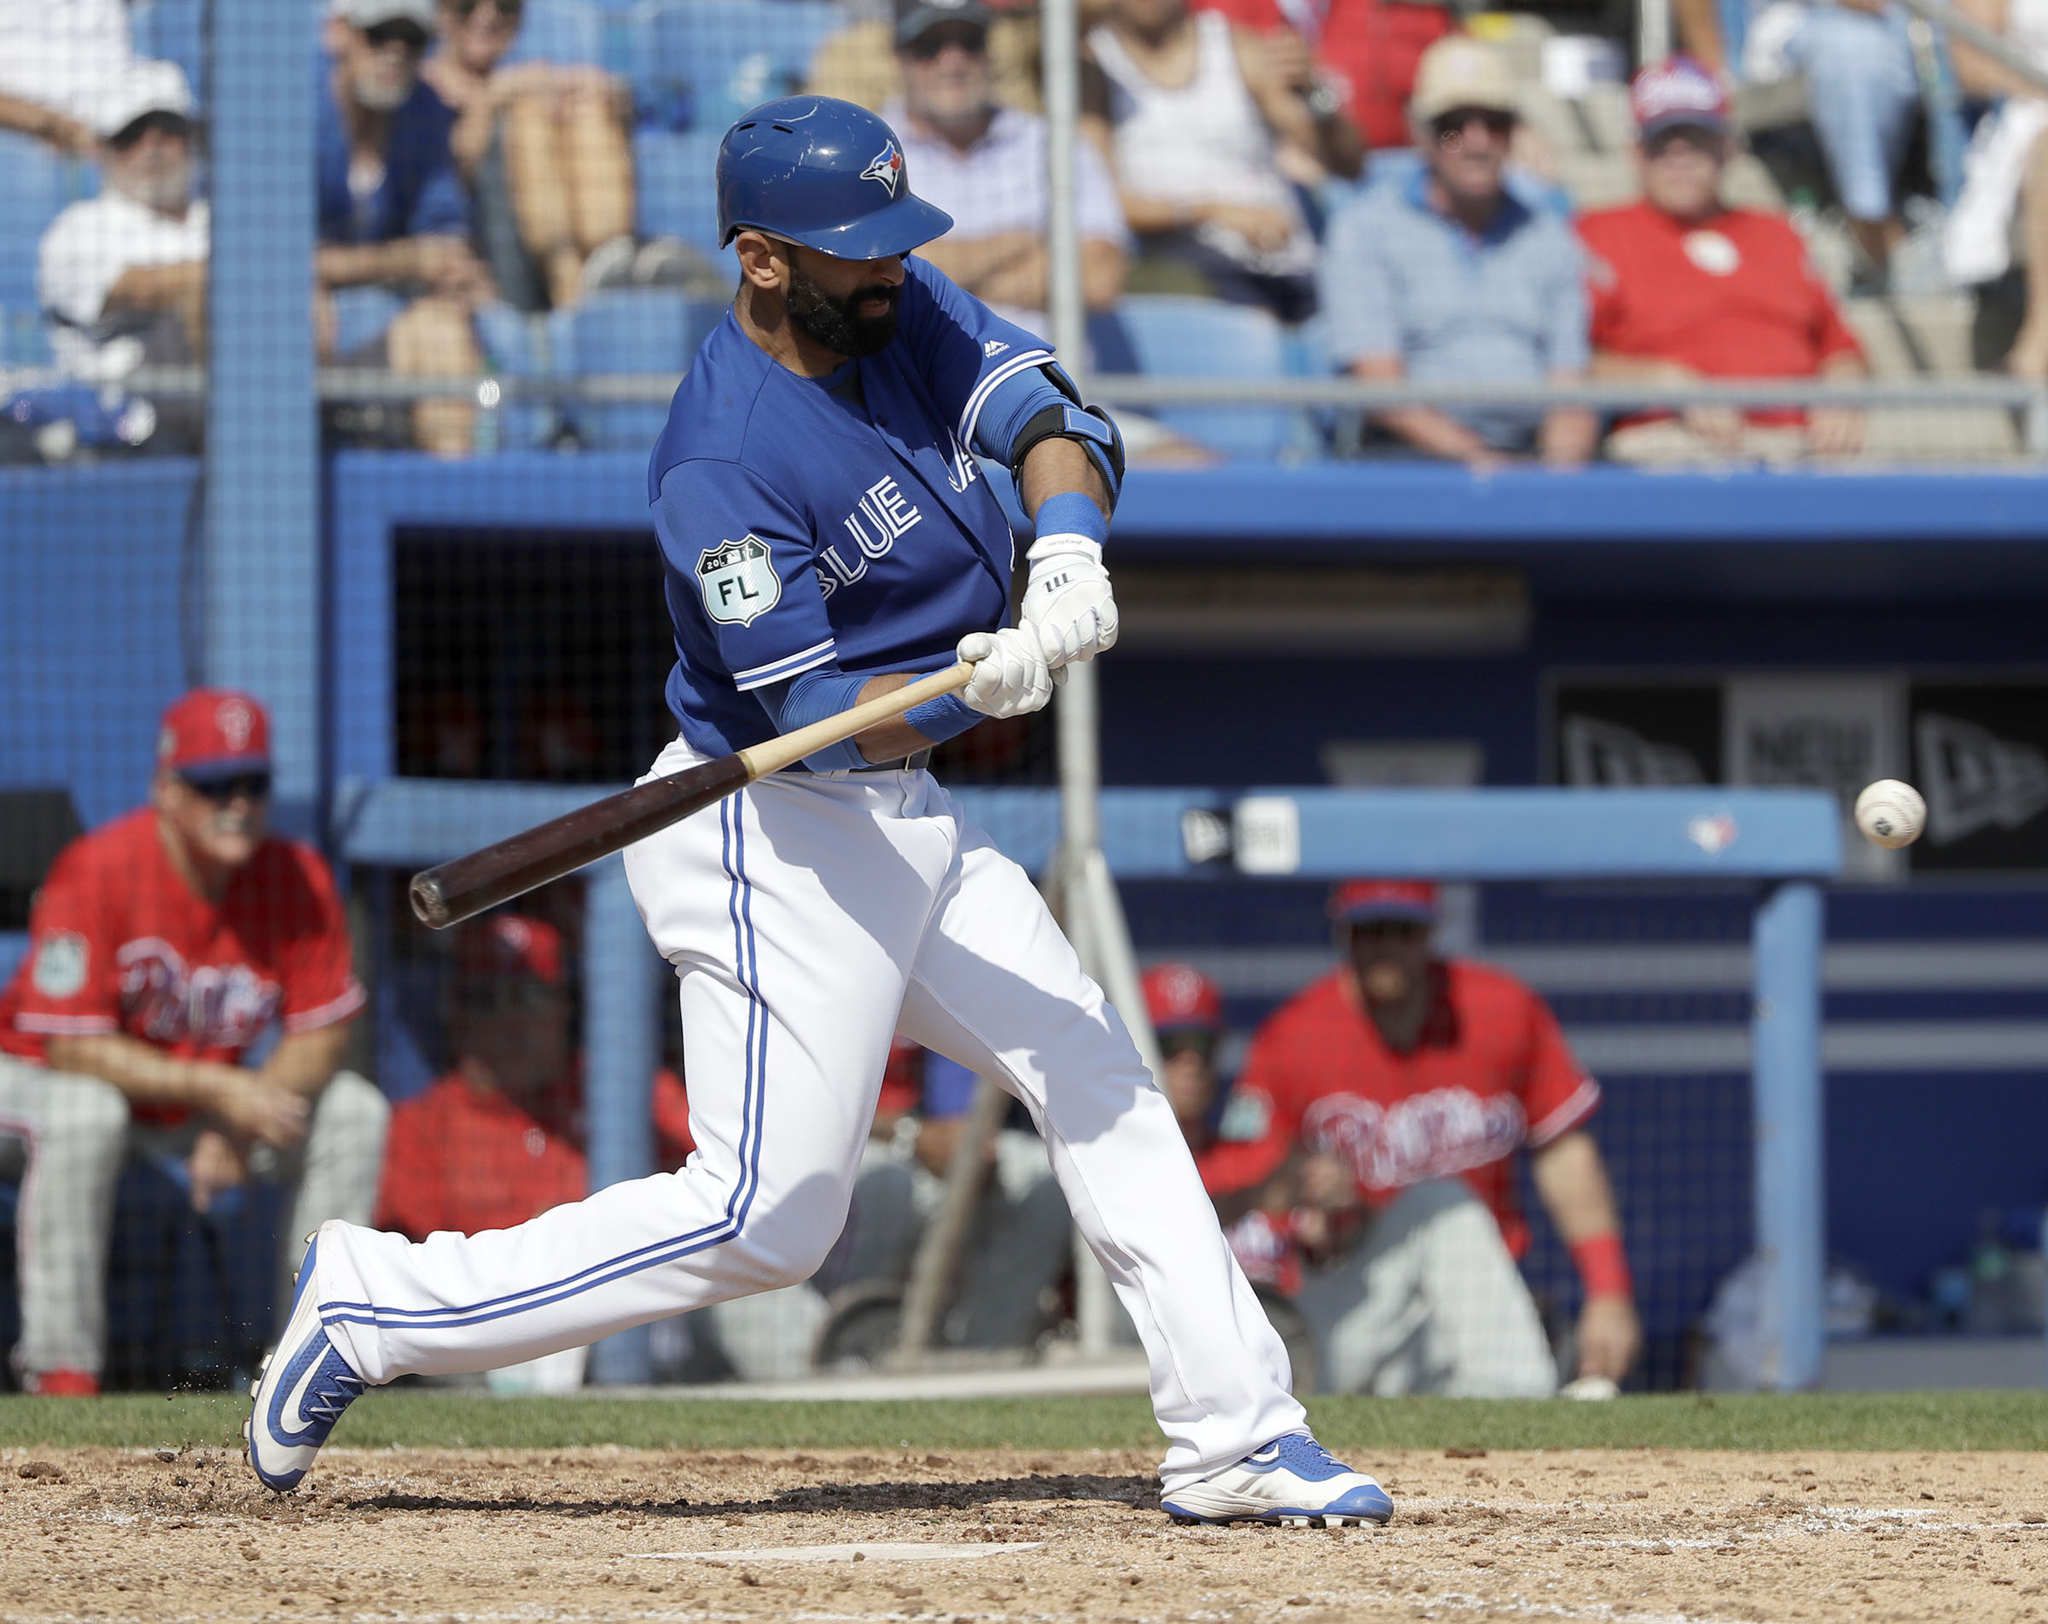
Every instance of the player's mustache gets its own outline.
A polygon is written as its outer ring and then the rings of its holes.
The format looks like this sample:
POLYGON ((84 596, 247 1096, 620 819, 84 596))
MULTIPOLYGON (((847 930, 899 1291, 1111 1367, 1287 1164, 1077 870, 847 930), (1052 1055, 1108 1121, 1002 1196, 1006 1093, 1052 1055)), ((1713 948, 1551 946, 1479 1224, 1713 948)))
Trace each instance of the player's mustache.
POLYGON ((846 298, 845 307, 850 312, 870 300, 884 300, 893 307, 900 297, 901 289, 899 285, 873 284, 856 290, 846 298))

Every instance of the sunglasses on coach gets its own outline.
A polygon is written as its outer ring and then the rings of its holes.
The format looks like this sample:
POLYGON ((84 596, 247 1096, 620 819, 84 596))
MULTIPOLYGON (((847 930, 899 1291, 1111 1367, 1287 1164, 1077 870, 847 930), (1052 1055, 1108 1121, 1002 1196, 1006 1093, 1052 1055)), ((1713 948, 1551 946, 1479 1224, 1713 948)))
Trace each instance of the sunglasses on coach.
POLYGON ((933 60, 949 45, 955 45, 972 54, 983 54, 987 45, 987 30, 970 23, 944 23, 927 29, 904 46, 905 54, 916 60, 924 61, 933 60))
POLYGON ((188 788, 205 799, 218 804, 226 804, 243 795, 252 800, 266 799, 271 794, 272 778, 268 772, 251 772, 226 778, 197 780, 181 776, 181 781, 188 788))

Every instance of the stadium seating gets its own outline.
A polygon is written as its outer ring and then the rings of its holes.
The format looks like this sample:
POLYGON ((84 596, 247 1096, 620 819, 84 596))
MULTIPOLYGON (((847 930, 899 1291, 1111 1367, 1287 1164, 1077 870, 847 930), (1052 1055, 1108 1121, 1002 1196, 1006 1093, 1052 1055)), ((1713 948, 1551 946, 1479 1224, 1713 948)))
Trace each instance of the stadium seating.
POLYGON ((668 128, 722 129, 750 106, 801 87, 813 51, 843 20, 838 8, 824 0, 644 0, 632 16, 631 72, 643 120, 668 128))
POLYGON ((0 309, 36 310, 35 269, 38 244, 46 226, 77 192, 72 172, 76 167, 39 142, 11 134, 0 134, 0 309))
POLYGON ((716 156, 723 128, 685 131, 643 130, 636 133, 633 144, 636 184, 637 229, 642 238, 673 237, 698 250, 715 256, 719 249, 714 182, 716 156))
MULTIPOLYGON (((1200 298, 1158 295, 1126 297, 1116 312, 1142 372, 1182 378, 1271 379, 1290 375, 1288 340, 1280 323, 1262 311, 1200 298)), ((1168 428, 1223 455, 1240 458, 1270 459, 1305 450, 1306 430, 1296 413, 1268 407, 1187 408, 1162 407, 1148 413, 1168 428)))
MULTIPOLYGON (((549 372, 545 328, 541 322, 499 302, 480 309, 475 323, 487 370, 500 378, 514 379, 541 376, 549 372)), ((514 402, 502 406, 489 421, 491 429, 482 437, 500 450, 540 449, 553 442, 564 416, 553 402, 514 402)))
POLYGON ((535 61, 579 65, 596 65, 607 61, 605 19, 595 0, 525 0, 519 33, 506 60, 513 62, 535 61))
MULTIPOLYGON (((569 310, 552 313, 548 321, 550 345, 556 370, 573 376, 650 375, 676 380, 683 373, 702 338, 724 314, 723 302, 679 299, 671 290, 617 289, 594 294, 569 310)), ((666 421, 666 401, 660 402, 574 405, 569 414, 584 444, 591 447, 646 452, 666 421)))

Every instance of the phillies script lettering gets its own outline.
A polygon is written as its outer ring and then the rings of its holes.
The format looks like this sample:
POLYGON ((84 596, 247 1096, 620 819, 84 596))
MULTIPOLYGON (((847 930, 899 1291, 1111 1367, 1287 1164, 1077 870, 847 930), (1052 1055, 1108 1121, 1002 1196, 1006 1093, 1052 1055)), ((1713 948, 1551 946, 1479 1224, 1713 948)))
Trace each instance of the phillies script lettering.
POLYGON ((160 940, 152 938, 129 942, 116 954, 124 1026, 152 1041, 170 1044, 190 1040, 208 1048, 239 1049, 249 1044, 275 1017, 281 1001, 281 988, 245 964, 203 965, 189 969, 176 950, 160 940))

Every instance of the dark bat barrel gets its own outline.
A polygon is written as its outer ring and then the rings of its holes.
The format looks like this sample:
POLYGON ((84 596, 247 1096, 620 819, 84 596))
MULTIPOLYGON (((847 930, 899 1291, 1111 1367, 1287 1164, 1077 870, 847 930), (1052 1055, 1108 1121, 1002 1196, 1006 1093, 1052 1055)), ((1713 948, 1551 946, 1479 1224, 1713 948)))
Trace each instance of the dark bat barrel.
POLYGON ((414 915, 431 928, 443 929, 553 881, 675 823, 746 784, 749 773, 738 755, 728 755, 610 796, 487 847, 414 875, 409 890, 414 915))

